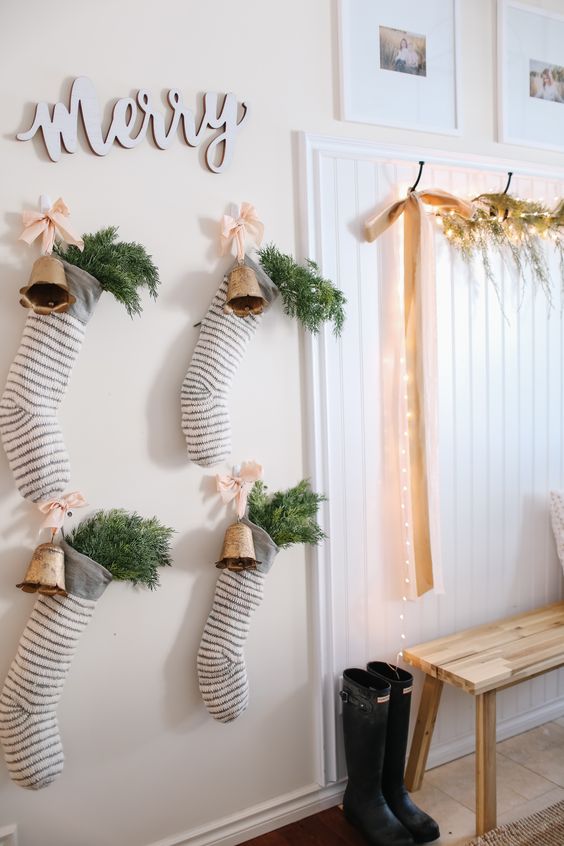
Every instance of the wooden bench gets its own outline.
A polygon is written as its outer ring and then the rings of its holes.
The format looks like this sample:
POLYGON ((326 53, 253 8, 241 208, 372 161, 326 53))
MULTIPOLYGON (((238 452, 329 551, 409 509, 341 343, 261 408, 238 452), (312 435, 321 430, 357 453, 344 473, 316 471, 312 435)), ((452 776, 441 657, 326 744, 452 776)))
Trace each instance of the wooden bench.
POLYGON ((564 601, 529 612, 464 631, 404 650, 403 656, 407 662, 426 673, 423 691, 404 780, 409 791, 417 791, 421 786, 444 682, 462 689, 476 697, 476 834, 483 834, 496 826, 496 692, 564 665, 564 601))

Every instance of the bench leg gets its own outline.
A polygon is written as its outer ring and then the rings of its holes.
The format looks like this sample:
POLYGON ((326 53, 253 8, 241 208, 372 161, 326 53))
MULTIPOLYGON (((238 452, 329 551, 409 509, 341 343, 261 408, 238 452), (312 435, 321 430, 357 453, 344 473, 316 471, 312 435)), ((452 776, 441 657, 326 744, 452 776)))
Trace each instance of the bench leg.
POLYGON ((496 690, 476 696, 476 834, 481 835, 496 827, 496 690))
POLYGON ((417 791, 421 786, 425 770, 443 686, 443 681, 427 675, 425 679, 424 685, 405 775, 405 784, 409 792, 417 791))

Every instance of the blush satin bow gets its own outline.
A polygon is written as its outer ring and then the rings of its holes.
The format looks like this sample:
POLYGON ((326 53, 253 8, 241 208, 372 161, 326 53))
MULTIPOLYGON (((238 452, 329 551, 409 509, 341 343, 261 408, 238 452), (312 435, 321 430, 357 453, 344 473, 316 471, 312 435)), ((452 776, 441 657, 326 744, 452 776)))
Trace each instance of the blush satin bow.
POLYGON ((247 236, 253 239, 257 247, 261 245, 264 232, 264 227, 262 223, 258 218, 254 206, 248 202, 243 202, 240 207, 239 214, 236 219, 229 215, 224 215, 221 222, 220 243, 221 241, 221 254, 224 255, 227 251, 232 241, 235 240, 237 248, 237 257, 239 261, 243 260, 245 253, 245 243, 247 236))
POLYGON ((84 247, 84 243, 68 226, 66 219, 70 216, 69 210, 61 197, 45 212, 23 211, 22 218, 24 229, 18 239, 30 244, 42 235, 42 252, 47 255, 52 252, 57 231, 66 243, 77 246, 81 251, 84 247))
POLYGON ((232 475, 216 476, 217 489, 221 496, 224 504, 236 499, 236 506, 238 517, 242 518, 245 512, 248 495, 254 483, 262 477, 263 469, 261 465, 253 461, 243 463, 238 475, 232 475))
POLYGON ((47 516, 41 528, 49 528, 54 532, 62 528, 65 516, 69 509, 85 506, 87 503, 83 496, 80 492, 76 491, 61 497, 38 503, 38 507, 41 512, 47 516))

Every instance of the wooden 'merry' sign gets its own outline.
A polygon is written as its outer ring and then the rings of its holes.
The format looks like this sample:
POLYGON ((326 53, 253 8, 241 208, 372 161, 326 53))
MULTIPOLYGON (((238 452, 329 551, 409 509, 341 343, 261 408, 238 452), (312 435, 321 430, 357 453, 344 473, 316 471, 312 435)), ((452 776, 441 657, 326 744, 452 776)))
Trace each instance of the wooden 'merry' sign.
POLYGON ((49 103, 41 102, 37 104, 32 125, 28 130, 17 135, 19 141, 28 141, 41 131, 50 160, 58 162, 63 148, 68 153, 74 153, 77 148, 78 127, 80 117, 91 150, 99 156, 106 155, 115 141, 124 148, 133 148, 143 141, 149 131, 157 147, 167 150, 181 128, 183 139, 191 147, 200 146, 208 129, 221 130, 208 141, 205 151, 206 166, 214 173, 222 173, 232 158, 234 141, 238 131, 249 118, 249 106, 241 102, 241 117, 236 95, 232 93, 222 95, 215 92, 206 92, 203 96, 203 106, 197 119, 195 111, 186 107, 179 89, 170 89, 167 96, 170 114, 164 116, 146 89, 139 89, 135 98, 125 97, 118 100, 113 109, 111 122, 107 132, 103 132, 101 110, 93 83, 87 77, 77 77, 72 84, 69 107, 59 101, 51 111, 49 103))

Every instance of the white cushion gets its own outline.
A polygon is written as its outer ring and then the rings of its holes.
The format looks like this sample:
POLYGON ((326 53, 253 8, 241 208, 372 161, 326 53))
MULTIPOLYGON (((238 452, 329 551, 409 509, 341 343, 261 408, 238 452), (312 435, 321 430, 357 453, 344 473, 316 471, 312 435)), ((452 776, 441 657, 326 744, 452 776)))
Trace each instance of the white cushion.
POLYGON ((561 564, 564 570, 564 492, 554 491, 550 491, 550 502, 552 526, 555 538, 558 556, 560 560, 561 564))

